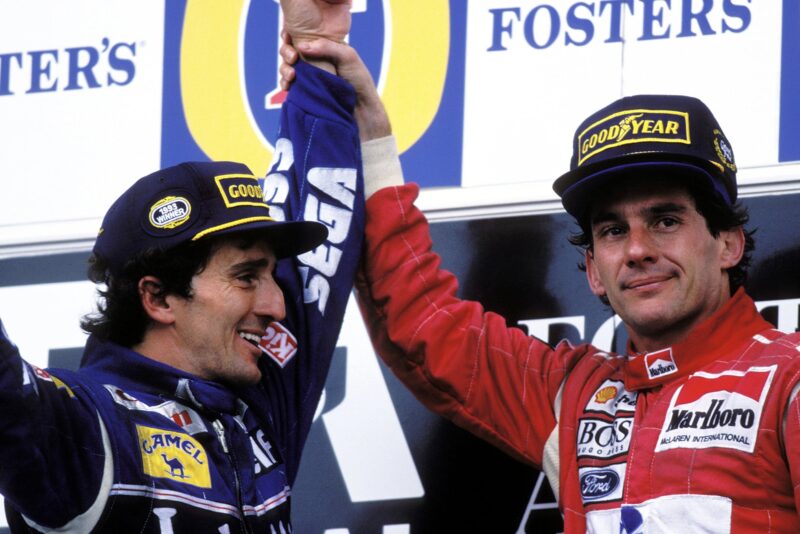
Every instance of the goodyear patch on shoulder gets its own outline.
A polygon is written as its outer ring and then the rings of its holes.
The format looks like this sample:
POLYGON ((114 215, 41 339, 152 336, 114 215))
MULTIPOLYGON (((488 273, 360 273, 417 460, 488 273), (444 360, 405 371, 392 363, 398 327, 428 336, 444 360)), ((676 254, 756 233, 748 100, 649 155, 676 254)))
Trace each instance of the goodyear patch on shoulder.
POLYGON ((634 109, 617 112, 590 125, 578 135, 579 167, 594 155, 611 148, 627 144, 648 142, 653 143, 676 143, 691 144, 688 113, 679 111, 665 110, 634 109))
POLYGON ((165 478, 178 482, 202 488, 211 488, 210 471, 206 451, 199 442, 187 434, 151 427, 137 425, 137 433, 143 465, 143 470, 146 475, 158 478, 165 478))

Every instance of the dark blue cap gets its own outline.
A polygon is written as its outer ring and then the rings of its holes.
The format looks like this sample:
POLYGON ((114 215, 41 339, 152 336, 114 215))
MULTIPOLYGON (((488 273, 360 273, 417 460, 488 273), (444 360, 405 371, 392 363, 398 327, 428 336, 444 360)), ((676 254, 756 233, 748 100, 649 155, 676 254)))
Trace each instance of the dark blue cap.
POLYGON ((731 146, 709 108, 697 98, 673 95, 637 95, 620 99, 591 115, 576 129, 570 170, 555 181, 553 188, 560 197, 567 212, 580 219, 584 216, 589 204, 601 187, 609 186, 614 179, 623 176, 636 176, 642 179, 675 176, 697 181, 700 186, 708 187, 729 206, 737 199, 736 166, 731 146))
POLYGON ((92 252, 107 263, 112 273, 119 273, 128 260, 147 249, 168 250, 183 243, 234 232, 257 231, 264 235, 278 258, 292 256, 311 250, 327 238, 327 228, 321 223, 309 221, 279 221, 270 216, 270 209, 263 198, 263 193, 258 180, 244 164, 229 162, 187 162, 155 172, 138 180, 113 203, 106 214, 92 252))

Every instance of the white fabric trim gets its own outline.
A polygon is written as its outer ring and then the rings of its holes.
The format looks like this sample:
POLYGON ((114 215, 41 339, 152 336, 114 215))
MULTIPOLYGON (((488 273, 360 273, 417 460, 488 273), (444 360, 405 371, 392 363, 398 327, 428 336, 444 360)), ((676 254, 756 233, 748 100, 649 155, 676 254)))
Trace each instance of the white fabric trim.
POLYGON ((367 199, 378 190, 392 186, 403 185, 404 179, 395 137, 390 135, 385 137, 365 141, 361 145, 363 169, 365 182, 365 195, 367 199))
POLYGON ((49 533, 83 533, 90 532, 98 522, 105 508, 112 487, 114 466, 110 440, 105 426, 98 412, 98 417, 105 458, 101 483, 96 500, 85 512, 77 516, 61 527, 51 529, 39 525, 27 517, 22 516, 25 522, 31 527, 39 531, 49 533))
POLYGON ((553 408, 556 425, 546 440, 543 455, 542 468, 552 489, 552 490, 557 503, 559 499, 560 479, 560 466, 559 425, 559 419, 562 400, 562 395, 566 381, 566 376, 556 395, 553 408))

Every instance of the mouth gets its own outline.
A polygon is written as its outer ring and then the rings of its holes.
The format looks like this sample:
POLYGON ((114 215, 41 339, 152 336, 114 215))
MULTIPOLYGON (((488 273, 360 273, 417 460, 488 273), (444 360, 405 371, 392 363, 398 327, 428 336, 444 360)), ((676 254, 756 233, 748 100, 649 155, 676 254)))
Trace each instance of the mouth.
POLYGON ((634 280, 627 282, 623 285, 623 289, 632 290, 645 290, 655 288, 662 283, 667 281, 670 277, 662 276, 657 277, 653 277, 641 279, 634 280))
POLYGON ((248 332, 242 331, 237 332, 241 338, 254 346, 258 348, 261 336, 248 332))

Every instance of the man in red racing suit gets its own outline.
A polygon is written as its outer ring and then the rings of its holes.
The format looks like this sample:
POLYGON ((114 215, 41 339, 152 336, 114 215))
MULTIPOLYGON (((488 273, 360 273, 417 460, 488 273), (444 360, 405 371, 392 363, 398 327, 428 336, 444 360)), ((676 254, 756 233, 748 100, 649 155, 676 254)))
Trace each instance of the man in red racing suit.
MULTIPOLYGON (((585 234, 575 240, 584 247, 589 288, 623 318, 630 338, 627 354, 609 354, 589 345, 572 346, 564 340, 554 348, 507 325, 504 318, 456 296, 457 280, 439 267, 425 217, 414 205, 419 187, 404 183, 394 140, 390 135, 361 145, 367 194, 365 254, 358 297, 378 354, 426 406, 519 459, 545 471, 563 512, 566 532, 800 532, 797 491, 800 463, 800 335, 779 333, 761 317, 741 285, 753 237, 743 229, 747 212, 737 203, 734 155, 713 115, 701 101, 686 97, 640 95, 621 99, 591 115, 576 131, 572 167, 553 186, 585 234)), ((353 83, 362 102, 378 100, 369 76, 356 76, 360 63, 347 46, 320 40, 299 48, 308 57, 335 57, 340 74, 353 83)), ((382 115, 376 110, 359 118, 359 126, 374 133, 382 115)))

